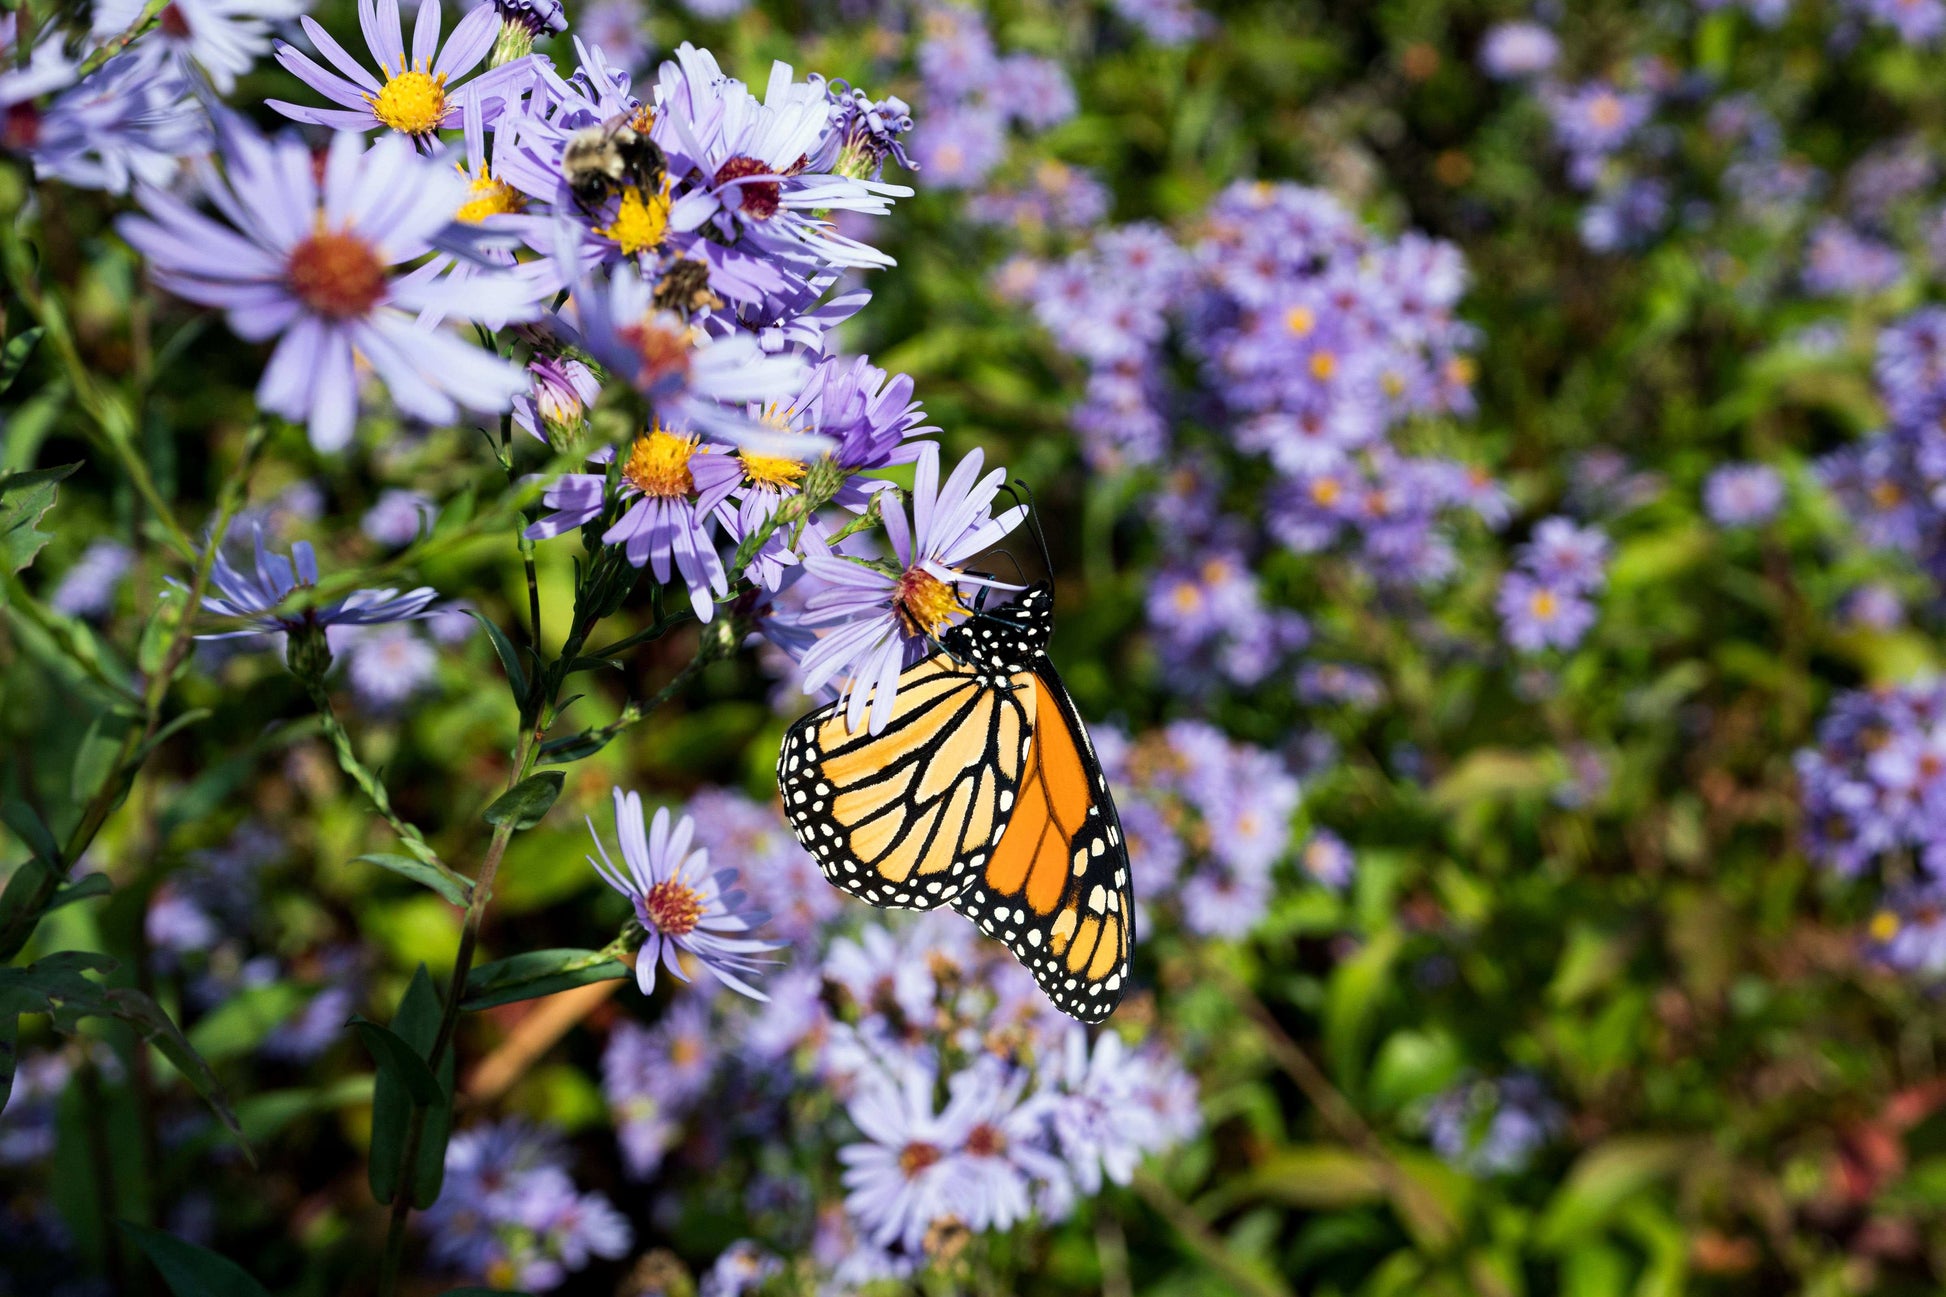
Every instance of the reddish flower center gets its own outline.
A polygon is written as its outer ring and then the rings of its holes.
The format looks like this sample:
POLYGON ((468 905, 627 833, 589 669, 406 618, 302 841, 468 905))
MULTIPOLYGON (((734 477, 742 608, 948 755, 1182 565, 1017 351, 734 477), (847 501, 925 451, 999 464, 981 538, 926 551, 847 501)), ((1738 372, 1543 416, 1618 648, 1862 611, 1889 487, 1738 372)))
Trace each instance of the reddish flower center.
POLYGON ((5 109, 4 117, 0 117, 0 149, 16 152, 26 152, 35 147, 39 140, 41 125, 41 113, 29 102, 22 101, 5 109))
POLYGON ((927 1143, 914 1141, 904 1146, 899 1155, 899 1165, 902 1172, 909 1178, 913 1177, 942 1159, 942 1152, 937 1146, 927 1143))
POLYGON ((641 363, 635 378, 636 386, 646 391, 654 391, 671 380, 679 380, 687 374, 691 360, 691 344, 686 331, 665 328, 651 319, 638 324, 625 326, 617 330, 617 335, 640 359, 641 363))
POLYGON ((386 290, 385 267, 370 244, 350 232, 321 231, 300 242, 290 253, 286 273, 290 288, 302 303, 318 314, 335 318, 351 318, 365 315, 384 297, 386 290))
POLYGON ((907 632, 915 637, 935 634, 951 624, 955 614, 964 614, 967 610, 952 585, 939 580, 921 568, 914 567, 906 571, 898 580, 894 600, 894 607, 907 632))
POLYGON ((644 919, 663 934, 674 937, 685 936, 696 928, 702 914, 702 903, 694 890, 677 881, 667 880, 651 887, 641 901, 644 919))
POLYGON ((988 1157, 1001 1155, 1008 1144, 1004 1133, 990 1124, 982 1123, 975 1126, 967 1136, 966 1145, 967 1150, 976 1156, 988 1157))
MULTIPOLYGON (((764 220, 774 216, 780 206, 781 184, 774 180, 748 181, 738 186, 741 212, 755 219, 764 220)), ((770 166, 754 158, 740 155, 723 162, 713 181, 718 187, 747 177, 772 174, 770 166)))
POLYGON ((189 38, 190 28, 186 18, 176 4, 170 4, 162 10, 158 18, 158 26, 165 35, 178 40, 189 38))

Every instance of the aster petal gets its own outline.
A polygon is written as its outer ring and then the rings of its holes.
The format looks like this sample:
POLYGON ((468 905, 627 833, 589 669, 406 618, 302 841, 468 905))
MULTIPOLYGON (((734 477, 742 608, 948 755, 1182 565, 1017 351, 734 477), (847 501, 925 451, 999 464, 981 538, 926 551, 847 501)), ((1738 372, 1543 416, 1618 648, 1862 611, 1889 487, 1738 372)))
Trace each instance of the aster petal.
POLYGON ((431 69, 439 48, 439 38, 441 25, 440 0, 422 0, 415 22, 411 53, 412 65, 417 68, 431 69))
POLYGON ((444 75, 450 80, 456 80, 470 72, 491 50, 501 24, 498 14, 493 5, 479 6, 466 15, 454 30, 433 68, 434 75, 444 75))
POLYGON ((405 52, 397 0, 359 0, 360 27, 372 55, 388 78, 405 68, 405 52))

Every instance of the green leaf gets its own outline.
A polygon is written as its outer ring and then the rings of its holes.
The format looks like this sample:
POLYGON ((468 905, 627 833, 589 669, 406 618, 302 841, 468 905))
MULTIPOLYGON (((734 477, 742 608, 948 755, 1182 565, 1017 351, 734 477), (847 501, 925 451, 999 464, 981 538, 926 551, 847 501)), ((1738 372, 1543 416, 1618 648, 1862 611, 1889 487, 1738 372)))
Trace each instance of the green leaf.
POLYGON ((559 771, 543 771, 525 779, 493 802, 485 811, 483 817, 487 823, 495 825, 508 824, 516 831, 529 828, 538 823, 557 799, 564 784, 565 774, 559 771))
POLYGON ((20 1014, 32 1008, 32 997, 18 990, 11 992, 0 992, 0 1112, 4 1112, 9 1099, 18 1060, 18 1023, 20 1014))
POLYGON ((1229 1177, 1196 1204, 1199 1214, 1210 1219, 1246 1203, 1273 1202, 1315 1210, 1331 1211, 1382 1200, 1385 1190, 1383 1168, 1368 1156, 1347 1148, 1322 1145, 1299 1146, 1281 1149, 1265 1158, 1246 1174, 1229 1177))
POLYGON ((71 883, 59 888, 42 913, 46 913, 76 902, 110 895, 113 891, 112 880, 104 873, 89 873, 71 883))
POLYGON ((529 952, 474 968, 466 979, 462 1010, 475 1011, 547 995, 600 981, 622 979, 631 975, 627 964, 596 951, 577 949, 552 949, 529 952))
POLYGON ((524 711, 527 705, 530 691, 527 677, 520 660, 519 651, 498 625, 475 610, 467 609, 468 615, 474 618, 487 632, 499 657, 508 680, 516 704, 524 711))
POLYGON ((114 773, 129 722, 109 714, 96 715, 76 750, 71 770, 70 795, 77 806, 86 804, 114 773))
POLYGON ((1352 1086, 1360 1074, 1378 1006, 1390 986, 1390 969, 1403 944, 1403 937, 1395 928, 1381 931, 1333 971, 1328 988, 1323 1015, 1324 1041, 1331 1069, 1342 1084, 1352 1086))
POLYGON ((234 1137, 253 1167, 255 1159, 224 1091, 206 1060, 196 1051, 174 1021, 149 996, 134 988, 116 988, 105 993, 109 1013, 132 1027, 180 1072, 234 1137))
POLYGON ((58 483, 81 466, 76 463, 57 467, 13 472, 0 476, 0 562, 6 573, 16 573, 29 567, 41 548, 51 539, 51 534, 37 530, 37 524, 55 503, 58 483))
POLYGON ((445 1147, 451 1129, 454 1053, 447 1051, 436 1077, 426 1061, 437 1034, 442 1014, 441 1001, 424 966, 419 965, 388 1030, 355 1017, 353 1023, 381 1063, 373 1094, 373 1119, 369 1176, 375 1198, 389 1204, 397 1195, 403 1175, 404 1146, 414 1110, 425 1109, 417 1162, 412 1171, 411 1198, 415 1206, 428 1206, 437 1198, 443 1178, 445 1147))
POLYGON ((0 820, 21 839, 38 858, 51 864, 58 864, 60 857, 59 845, 36 811, 26 803, 13 798, 0 803, 0 820))
POLYGON ((6 342, 4 350, 0 352, 0 394, 4 394, 11 386, 23 368, 44 332, 43 328, 37 326, 22 331, 6 342))
POLYGON ((388 853, 370 853, 355 857, 358 861, 375 864, 432 890, 455 906, 463 908, 470 903, 473 887, 472 881, 441 864, 388 853))
POLYGON ((1691 1152, 1682 1140, 1657 1136, 1621 1136, 1590 1149, 1579 1158, 1541 1216, 1533 1238, 1542 1249, 1568 1252, 1604 1226, 1627 1200, 1679 1168, 1691 1152))
POLYGON ((25 861, 15 869, 0 897, 0 959, 10 958, 23 946, 56 895, 60 871, 37 856, 25 861))
POLYGON ((267 1290, 245 1271, 223 1256, 166 1232, 141 1226, 125 1220, 118 1223, 124 1234, 138 1245, 163 1278, 174 1297, 269 1297, 267 1290))
POLYGON ((606 747, 612 736, 598 737, 596 729, 588 728, 575 733, 544 741, 541 746, 542 764, 566 764, 593 755, 606 747))
POLYGON ((270 1033, 303 1007, 309 997, 306 989, 291 982, 280 980, 245 989, 231 996, 198 1021, 188 1033, 188 1041, 205 1059, 218 1060, 245 1055, 256 1049, 270 1033))

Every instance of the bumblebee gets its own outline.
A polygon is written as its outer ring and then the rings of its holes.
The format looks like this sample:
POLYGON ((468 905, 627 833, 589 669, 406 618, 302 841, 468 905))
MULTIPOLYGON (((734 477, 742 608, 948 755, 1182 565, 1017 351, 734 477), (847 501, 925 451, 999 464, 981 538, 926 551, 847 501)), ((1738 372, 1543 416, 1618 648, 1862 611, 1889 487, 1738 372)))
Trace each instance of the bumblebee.
POLYGON ((585 213, 591 214, 607 198, 632 187, 647 195, 659 191, 666 175, 666 156, 646 132, 635 128, 632 115, 624 112, 600 124, 583 128, 570 136, 563 153, 562 168, 570 192, 585 213))

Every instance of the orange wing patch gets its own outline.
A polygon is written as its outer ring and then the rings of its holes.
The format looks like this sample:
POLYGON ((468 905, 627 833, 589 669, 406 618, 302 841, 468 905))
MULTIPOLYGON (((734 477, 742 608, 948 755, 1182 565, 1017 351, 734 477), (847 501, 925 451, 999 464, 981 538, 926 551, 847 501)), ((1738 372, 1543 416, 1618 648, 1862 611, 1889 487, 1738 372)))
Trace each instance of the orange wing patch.
MULTIPOLYGON (((1091 799, 1088 775, 1074 738, 1065 724, 1039 725, 1006 830, 987 867, 985 879, 988 889, 1002 895, 1022 895, 1035 915, 1047 915, 1060 903, 1064 883, 1068 876, 1070 848, 1086 821, 1091 799)), ((1061 714, 1038 675, 1015 677, 1016 686, 1033 689, 1034 715, 1055 721, 1061 714)))

